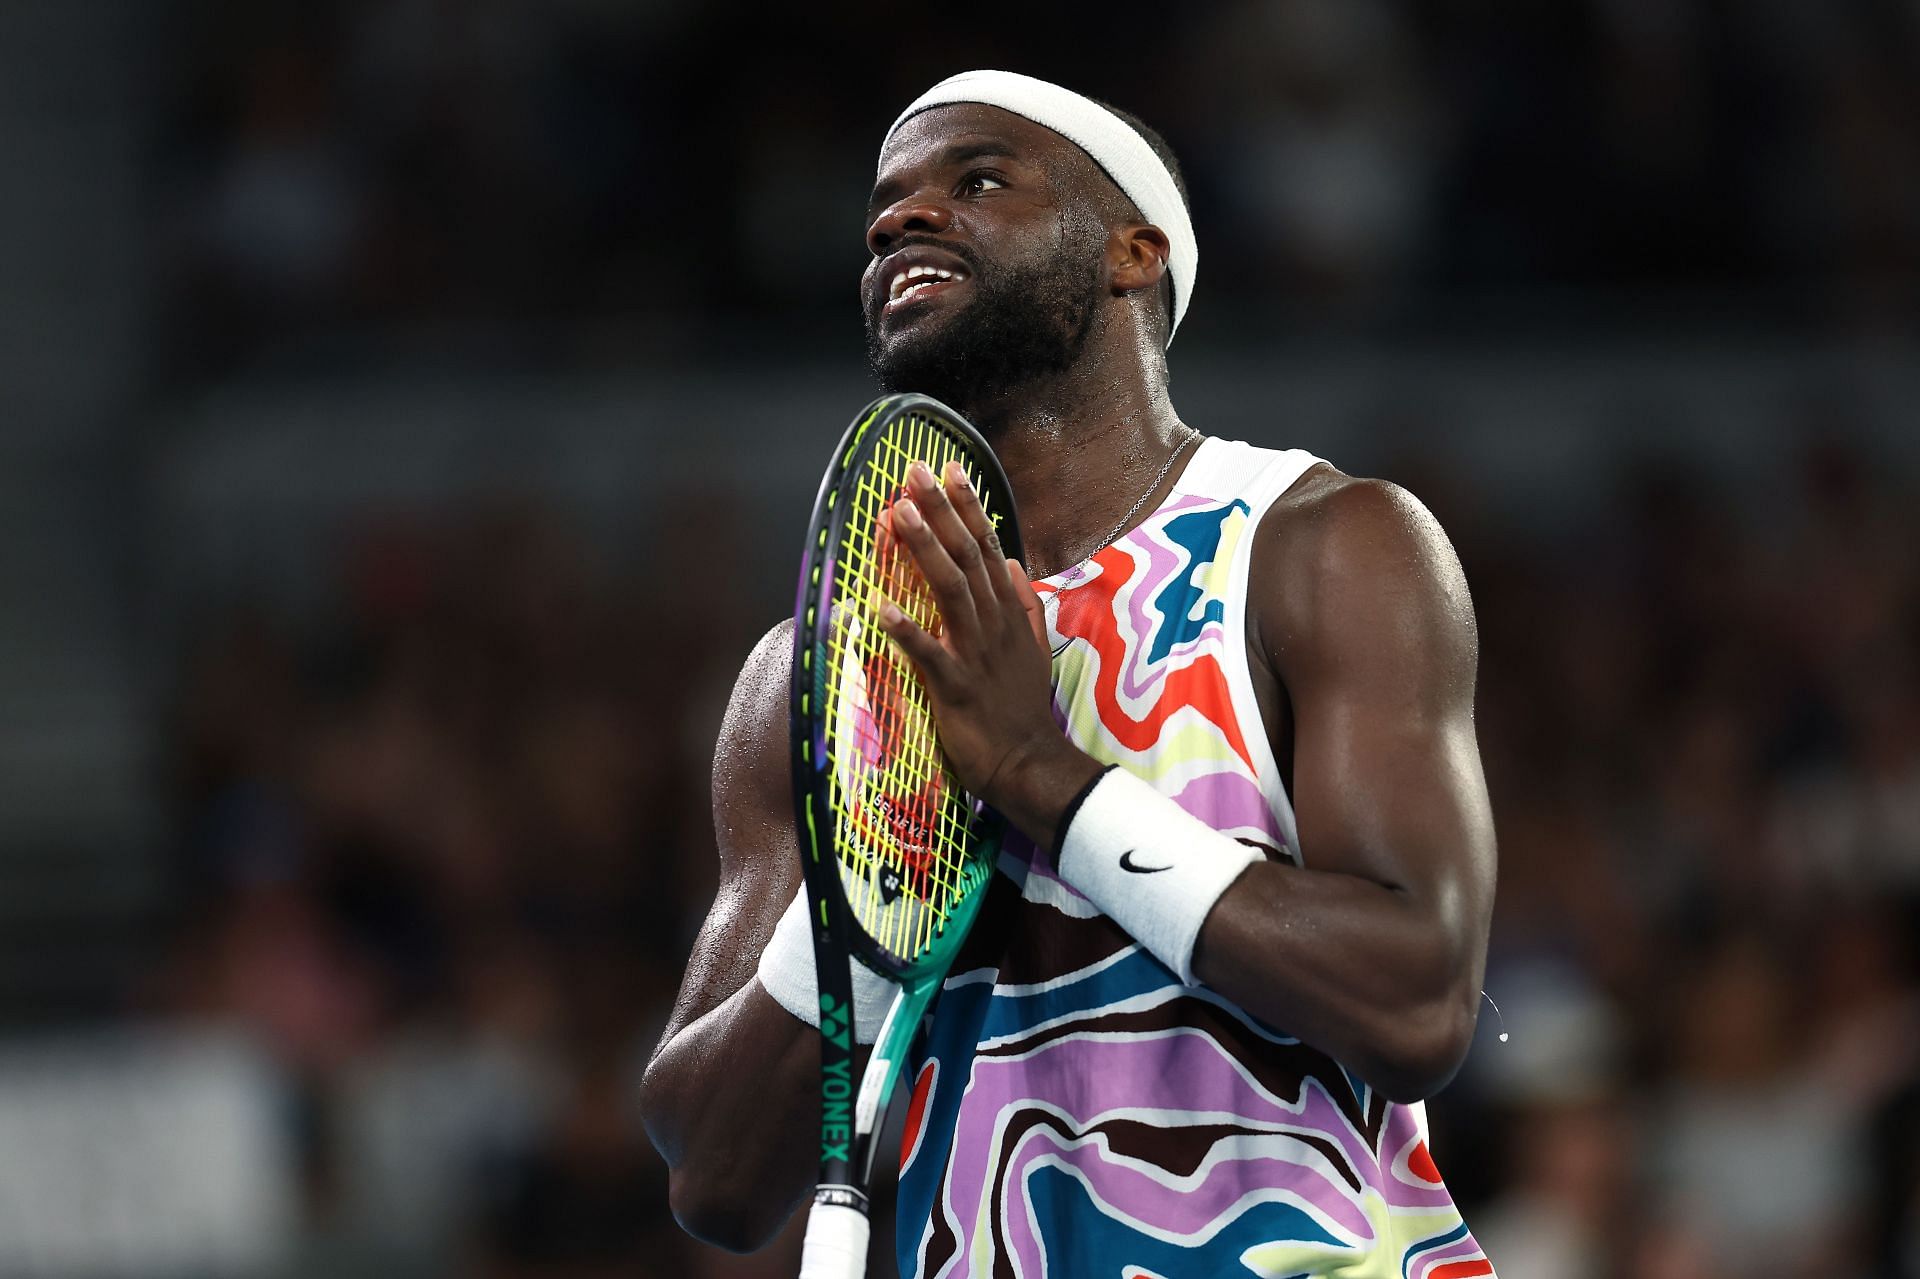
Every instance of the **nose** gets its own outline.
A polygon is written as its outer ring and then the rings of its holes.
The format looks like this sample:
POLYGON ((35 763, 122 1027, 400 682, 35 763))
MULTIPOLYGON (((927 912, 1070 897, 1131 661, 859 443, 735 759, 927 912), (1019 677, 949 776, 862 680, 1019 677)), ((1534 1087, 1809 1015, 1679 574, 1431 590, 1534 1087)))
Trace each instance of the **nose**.
POLYGON ((943 203, 920 196, 908 196, 894 203, 880 213, 869 227, 866 238, 870 251, 877 256, 885 253, 894 242, 909 232, 920 231, 935 234, 945 231, 951 224, 951 212, 943 203))

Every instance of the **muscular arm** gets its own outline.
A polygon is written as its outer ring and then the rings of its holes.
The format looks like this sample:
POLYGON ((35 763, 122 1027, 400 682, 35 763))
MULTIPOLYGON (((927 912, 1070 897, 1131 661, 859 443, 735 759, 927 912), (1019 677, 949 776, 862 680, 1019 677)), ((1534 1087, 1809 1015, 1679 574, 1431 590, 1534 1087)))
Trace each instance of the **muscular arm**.
POLYGON ((671 1019, 642 1079, 641 1110, 646 1129, 670 1168, 672 1208, 683 1228, 706 1241, 740 1252, 760 1247, 784 1224, 813 1181, 819 1054, 818 1034, 772 1000, 755 976, 759 956, 800 881, 792 814, 786 700, 791 623, 774 628, 755 648, 734 689, 715 753, 713 799, 721 878, 714 903, 699 933, 671 1019))
POLYGON ((1495 840, 1472 718, 1478 640, 1464 579, 1444 533, 1416 500, 1390 485, 1330 475, 1310 479, 1270 514, 1255 553, 1251 600, 1262 645, 1290 699, 1294 723, 1292 788, 1305 869, 1269 862, 1251 866, 1218 902, 1202 926, 1193 967, 1203 981, 1256 1016, 1326 1051, 1392 1099, 1413 1101, 1438 1091, 1460 1066, 1475 1022, 1493 894, 1495 840))
MULTIPOLYGON (((1201 923, 1192 961, 1198 979, 1262 1019, 1326 1051, 1393 1100, 1415 1100, 1437 1091, 1458 1069, 1474 1027, 1493 893, 1495 843, 1471 714, 1478 643, 1465 584, 1451 547, 1425 508, 1394 486, 1324 472, 1305 480, 1263 519, 1250 588, 1264 655, 1292 702, 1293 793, 1305 869, 1272 862, 1254 863, 1231 882, 1201 923)), ((967 493, 949 501, 924 474, 908 482, 921 521, 897 506, 895 522, 941 605, 946 631, 937 640, 896 615, 885 623, 926 679, 949 758, 964 781, 1040 844, 1053 843, 1065 808, 1101 768, 1055 728, 1045 708, 1045 656, 1026 624, 1038 606, 1021 575, 1001 573, 997 545, 967 493)))

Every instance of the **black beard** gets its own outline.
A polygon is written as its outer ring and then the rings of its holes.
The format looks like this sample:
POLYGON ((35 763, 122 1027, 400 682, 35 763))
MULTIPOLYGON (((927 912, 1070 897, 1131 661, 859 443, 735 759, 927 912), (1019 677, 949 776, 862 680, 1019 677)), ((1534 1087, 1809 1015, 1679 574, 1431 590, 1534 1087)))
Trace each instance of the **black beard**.
POLYGON ((1065 252, 1042 266, 1015 270, 980 270, 977 260, 968 286, 974 295, 962 311, 923 335, 911 336, 883 352, 877 333, 877 319, 870 316, 867 328, 869 365, 883 393, 910 391, 928 394, 962 411, 1043 377, 1063 373, 1079 360, 1092 328, 1100 287, 1093 249, 1084 258, 1065 252))

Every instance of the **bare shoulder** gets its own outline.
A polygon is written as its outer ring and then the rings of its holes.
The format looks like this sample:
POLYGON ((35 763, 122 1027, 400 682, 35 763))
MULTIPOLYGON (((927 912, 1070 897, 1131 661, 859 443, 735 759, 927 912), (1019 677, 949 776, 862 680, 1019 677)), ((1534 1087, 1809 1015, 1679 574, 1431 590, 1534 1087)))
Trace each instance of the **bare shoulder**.
POLYGON ((754 646, 735 683, 717 740, 713 766, 713 815, 724 876, 739 858, 755 859, 777 841, 769 839, 768 824, 787 825, 791 820, 788 768, 788 710, 794 623, 788 617, 771 628, 754 646))
POLYGON ((1390 481, 1349 476, 1324 463, 1316 466, 1272 505, 1262 525, 1261 537, 1282 553, 1286 565, 1313 574, 1391 569, 1398 565, 1408 572, 1460 576, 1459 564, 1449 539, 1431 512, 1411 492, 1390 481))
POLYGON ((678 1031, 724 1001, 753 978, 760 955, 781 914, 798 890, 800 866, 792 813, 787 706, 793 626, 790 619, 772 628, 754 647, 737 679, 717 740, 713 765, 712 809, 720 870, 715 896, 693 946, 679 995, 660 1044, 666 1045, 678 1031))
POLYGON ((1457 670, 1463 665, 1469 681, 1477 658, 1477 634, 1470 594, 1458 556, 1437 519, 1410 491, 1388 481, 1350 476, 1322 463, 1312 469, 1270 508, 1260 527, 1252 601, 1265 649, 1277 662, 1318 658, 1326 645, 1391 650, 1412 644, 1457 670))
POLYGON ((750 730, 785 712, 793 644, 793 620, 789 617, 778 621, 758 640, 746 659, 731 695, 722 731, 723 739, 730 733, 750 730))

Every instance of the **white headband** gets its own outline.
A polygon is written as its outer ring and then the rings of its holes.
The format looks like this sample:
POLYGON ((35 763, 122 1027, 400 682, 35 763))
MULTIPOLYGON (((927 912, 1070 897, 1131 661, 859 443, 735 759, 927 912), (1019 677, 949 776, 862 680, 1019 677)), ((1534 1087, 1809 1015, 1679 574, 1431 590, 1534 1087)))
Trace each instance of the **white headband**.
POLYGON ((957 103, 978 103, 1002 108, 1052 130, 1079 146, 1152 223, 1167 235, 1170 245, 1168 269, 1172 277, 1174 304, 1169 343, 1188 307, 1197 270, 1197 247, 1188 212, 1169 169, 1142 136, 1119 117, 1092 100, 1060 86, 1028 76, 996 70, 975 70, 955 75, 930 88, 905 109, 889 129, 881 151, 907 119, 930 108, 957 103))

